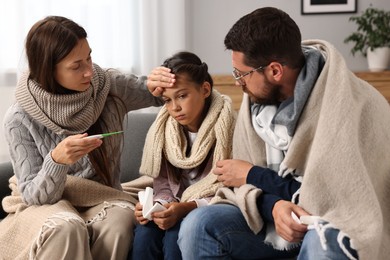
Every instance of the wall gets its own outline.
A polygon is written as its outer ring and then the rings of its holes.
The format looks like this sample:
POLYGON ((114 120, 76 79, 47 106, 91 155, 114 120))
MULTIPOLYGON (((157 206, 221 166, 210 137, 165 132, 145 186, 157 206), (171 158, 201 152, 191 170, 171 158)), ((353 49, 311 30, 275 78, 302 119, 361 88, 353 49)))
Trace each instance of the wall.
MULTIPOLYGON (((223 41, 226 34, 233 24, 242 16, 260 7, 271 6, 283 9, 296 21, 301 30, 303 39, 315 38, 327 40, 335 45, 345 58, 350 68, 354 71, 362 71, 367 70, 366 58, 359 56, 353 57, 350 53, 351 46, 343 43, 344 38, 357 28, 353 23, 348 22, 349 17, 354 14, 309 15, 301 15, 301 0, 191 0, 186 0, 184 8, 187 15, 184 26, 186 30, 185 42, 188 47, 187 49, 196 53, 209 64, 211 74, 230 74, 231 70, 231 64, 230 53, 224 49, 223 41)), ((12 83, 5 84, 8 86, 0 85, 0 124, 3 120, 3 116, 7 107, 12 103, 15 83, 13 78, 12 83)), ((386 0, 376 0, 368 1, 358 0, 358 13, 366 8, 371 4, 375 7, 390 10, 390 1, 386 0)), ((3 128, 1 123, 0 128, 0 162, 8 160, 7 147, 4 138, 3 128)), ((161 33, 174 35, 176 32, 171 26, 168 30, 164 29, 161 33)), ((171 55, 173 53, 166 53, 166 57, 171 55)), ((8 80, 0 80, 3 82, 8 82, 8 80)), ((161 13, 162 17, 167 14, 161 13)), ((163 12, 163 7, 159 12, 163 12)))
MULTIPOLYGON (((351 46, 343 42, 347 35, 356 30, 356 25, 348 20, 353 14, 335 14, 301 15, 301 0, 195 0, 191 0, 191 17, 189 17, 192 31, 190 42, 192 43, 191 49, 207 62, 212 73, 219 74, 227 74, 231 73, 231 67, 230 52, 226 51, 223 44, 224 37, 233 24, 242 16, 260 7, 271 6, 279 8, 288 13, 296 22, 300 28, 303 39, 321 39, 326 40, 334 44, 344 57, 351 70, 356 71, 362 71, 367 70, 367 63, 365 58, 360 55, 353 57, 350 53, 351 46)), ((369 1, 357 0, 358 13, 367 8, 370 4, 374 7, 390 10, 390 1, 386 0, 373 0, 369 1)))

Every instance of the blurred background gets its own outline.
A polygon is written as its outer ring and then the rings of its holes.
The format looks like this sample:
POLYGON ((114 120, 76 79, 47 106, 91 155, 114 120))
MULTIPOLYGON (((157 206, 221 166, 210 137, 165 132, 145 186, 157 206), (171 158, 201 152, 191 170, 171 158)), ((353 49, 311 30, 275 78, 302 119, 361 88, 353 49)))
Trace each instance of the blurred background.
POLYGON ((92 49, 92 60, 103 68, 115 68, 140 75, 146 75, 155 67, 161 64, 163 60, 177 51, 186 50, 194 52, 209 65, 209 69, 212 74, 231 74, 230 53, 224 49, 223 40, 230 27, 242 16, 260 7, 271 6, 279 8, 288 13, 300 27, 303 39, 324 39, 334 44, 344 57, 351 71, 367 71, 367 59, 360 55, 352 56, 350 52, 352 45, 344 44, 344 39, 352 32, 356 30, 356 25, 348 20, 350 16, 359 14, 369 6, 390 10, 390 0, 357 0, 357 13, 302 14, 302 4, 311 0, 145 0, 29 0, 0 0, 0 123, 0 162, 9 160, 2 124, 4 113, 13 101, 13 94, 18 77, 27 67, 23 47, 27 32, 35 22, 49 15, 60 15, 70 18, 85 28, 88 34, 89 43, 92 49))

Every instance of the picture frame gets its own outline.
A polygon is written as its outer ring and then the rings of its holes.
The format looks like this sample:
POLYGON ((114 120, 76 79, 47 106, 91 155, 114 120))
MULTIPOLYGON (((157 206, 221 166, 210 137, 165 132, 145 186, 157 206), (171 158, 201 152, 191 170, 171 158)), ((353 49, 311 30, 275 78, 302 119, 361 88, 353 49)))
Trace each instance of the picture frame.
POLYGON ((357 0, 301 0, 301 14, 303 15, 316 14, 330 14, 351 13, 356 13, 357 11, 357 0))

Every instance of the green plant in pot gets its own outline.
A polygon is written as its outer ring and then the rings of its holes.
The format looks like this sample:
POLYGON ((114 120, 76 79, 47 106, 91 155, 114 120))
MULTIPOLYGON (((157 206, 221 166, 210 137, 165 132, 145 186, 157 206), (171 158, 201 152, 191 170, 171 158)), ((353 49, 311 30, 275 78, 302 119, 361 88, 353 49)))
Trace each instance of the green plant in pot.
POLYGON ((351 42, 355 44, 351 50, 352 56, 360 52, 363 56, 367 56, 369 69, 372 71, 380 71, 385 69, 388 67, 390 59, 390 11, 387 11, 371 7, 369 7, 359 16, 353 16, 348 19, 354 22, 358 25, 357 31, 349 35, 343 42, 347 43, 351 42), (381 60, 376 60, 376 56, 378 56, 381 60))

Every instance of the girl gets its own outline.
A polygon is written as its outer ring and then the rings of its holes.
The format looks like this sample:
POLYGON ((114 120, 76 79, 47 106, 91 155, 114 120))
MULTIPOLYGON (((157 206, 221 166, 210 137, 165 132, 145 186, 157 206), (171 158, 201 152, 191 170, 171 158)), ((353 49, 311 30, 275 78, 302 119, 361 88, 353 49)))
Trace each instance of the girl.
POLYGON ((211 171, 218 160, 230 158, 231 154, 231 143, 235 119, 230 100, 212 89, 213 81, 208 72, 208 67, 194 54, 187 52, 179 52, 164 62, 163 66, 171 69, 171 73, 175 74, 175 84, 170 88, 165 88, 162 95, 165 104, 159 113, 146 138, 143 157, 140 169, 141 174, 148 175, 154 178, 153 187, 155 192, 154 201, 161 203, 167 209, 152 214, 152 222, 142 217, 142 205, 137 203, 135 213, 136 218, 139 223, 136 228, 132 255, 134 259, 181 259, 181 254, 177 244, 178 233, 182 219, 193 209, 207 205, 209 201, 220 185, 211 171))

